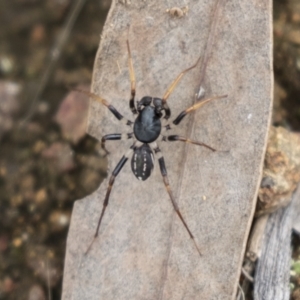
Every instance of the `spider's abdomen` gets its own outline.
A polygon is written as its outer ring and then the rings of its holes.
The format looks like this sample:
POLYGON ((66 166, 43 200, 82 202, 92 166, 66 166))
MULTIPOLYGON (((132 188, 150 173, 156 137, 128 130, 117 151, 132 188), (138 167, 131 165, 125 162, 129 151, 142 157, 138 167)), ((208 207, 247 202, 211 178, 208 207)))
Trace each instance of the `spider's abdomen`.
POLYGON ((131 167, 133 172, 137 179, 144 181, 150 176, 153 169, 154 165, 153 153, 151 149, 148 144, 144 144, 140 147, 135 149, 132 158, 131 163, 131 167))
POLYGON ((134 125, 134 134, 137 140, 138 140, 144 143, 150 143, 156 140, 160 134, 161 130, 161 123, 160 118, 156 113, 154 107, 150 106, 145 106, 142 110, 136 119, 134 125))

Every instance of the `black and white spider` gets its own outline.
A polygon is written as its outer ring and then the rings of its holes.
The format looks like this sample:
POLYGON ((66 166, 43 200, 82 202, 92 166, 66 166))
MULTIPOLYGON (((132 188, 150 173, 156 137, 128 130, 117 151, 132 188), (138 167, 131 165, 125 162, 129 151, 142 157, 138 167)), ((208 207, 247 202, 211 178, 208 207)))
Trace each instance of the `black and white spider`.
MULTIPOLYGON (((115 107, 110 104, 104 99, 92 93, 84 91, 78 90, 77 91, 85 93, 108 108, 117 119, 134 130, 127 134, 113 133, 115 134, 108 134, 102 137, 101 144, 102 148, 108 153, 105 147, 106 140, 114 140, 133 139, 134 142, 127 153, 122 157, 110 176, 109 183, 94 238, 86 253, 88 252, 95 239, 98 235, 100 227, 106 208, 108 204, 110 195, 115 179, 127 161, 132 155, 131 164, 132 171, 138 180, 144 181, 150 176, 154 166, 154 153, 157 156, 164 184, 177 214, 195 245, 200 256, 200 251, 190 230, 180 211, 169 184, 164 158, 156 142, 160 135, 163 141, 180 141, 206 147, 211 151, 215 151, 215 149, 203 143, 177 135, 162 135, 163 129, 166 133, 171 127, 170 123, 162 126, 162 117, 166 121, 170 118, 171 112, 166 101, 185 73, 196 67, 200 59, 193 65, 180 73, 167 90, 162 99, 149 96, 144 97, 135 103, 135 95, 136 91, 135 82, 135 77, 130 49, 129 43, 127 39, 128 59, 131 87, 131 96, 129 102, 129 107, 133 114, 137 116, 134 122, 126 119, 119 113, 115 107)), ((172 123, 177 126, 186 115, 197 109, 204 104, 215 99, 227 97, 227 95, 223 95, 202 100, 181 112, 172 123)))

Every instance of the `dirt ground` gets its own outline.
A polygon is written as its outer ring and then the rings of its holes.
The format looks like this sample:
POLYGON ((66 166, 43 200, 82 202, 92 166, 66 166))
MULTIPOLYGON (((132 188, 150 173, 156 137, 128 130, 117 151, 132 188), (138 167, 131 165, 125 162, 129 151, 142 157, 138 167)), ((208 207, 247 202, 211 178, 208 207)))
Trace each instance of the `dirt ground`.
MULTIPOLYGON (((57 62, 48 67, 52 57, 57 54, 52 48, 65 25, 75 1, 43 0, 0 0, 0 197, 0 299, 53 299, 60 299, 62 282, 63 265, 67 233, 74 200, 82 198, 95 190, 106 175, 106 161, 97 141, 84 133, 88 103, 84 96, 69 91, 68 86, 80 86, 84 89, 89 89, 94 59, 97 49, 101 32, 109 6, 109 1, 87 1, 79 15, 57 62), (45 82, 45 86, 36 102, 34 97, 45 82), (47 80, 43 81, 46 72, 52 75, 47 80)), ((300 0, 274 0, 274 49, 275 95, 273 124, 283 126, 293 131, 300 131, 300 0)), ((294 300, 300 291, 299 269, 291 283, 294 290, 294 300)), ((294 253, 295 262, 300 261, 299 250, 294 253)), ((300 244, 295 237, 295 246, 300 244)))

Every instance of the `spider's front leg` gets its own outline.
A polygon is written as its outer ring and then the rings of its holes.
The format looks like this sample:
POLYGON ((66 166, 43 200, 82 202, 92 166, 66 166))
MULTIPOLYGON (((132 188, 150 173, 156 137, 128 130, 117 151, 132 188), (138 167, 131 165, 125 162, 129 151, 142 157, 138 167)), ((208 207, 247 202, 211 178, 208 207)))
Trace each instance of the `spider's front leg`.
POLYGON ((129 106, 133 114, 137 114, 137 110, 135 106, 134 100, 136 91, 136 83, 135 76, 132 59, 129 42, 127 39, 128 60, 129 72, 130 76, 131 88, 131 95, 129 103, 129 106))
MULTIPOLYGON (((200 101, 188 108, 183 111, 177 116, 173 122, 174 125, 178 125, 186 115, 198 109, 199 108, 203 105, 213 100, 227 97, 227 95, 221 95, 223 96, 218 96, 205 99, 200 101)), ((170 141, 172 142, 177 141, 181 141, 187 143, 203 146, 212 151, 217 151, 214 148, 204 143, 181 136, 177 135, 172 135, 166 136, 162 135, 162 140, 165 141, 170 141)), ((164 126, 164 130, 169 131, 171 128, 170 124, 168 124, 164 126)))
POLYGON ((186 115, 198 109, 205 104, 213 100, 224 98, 228 97, 226 96, 228 95, 223 95, 221 96, 217 96, 205 99, 200 101, 196 103, 190 107, 181 112, 175 119, 173 122, 174 125, 178 125, 186 115))
POLYGON ((157 155, 161 173, 162 175, 164 184, 171 200, 173 206, 178 216, 186 229, 196 248, 201 257, 201 253, 193 235, 187 224, 180 211, 177 203, 174 197, 170 186, 169 181, 167 174, 167 170, 165 164, 164 158, 161 151, 156 142, 152 142, 154 143, 149 144, 155 153, 157 155))
POLYGON ((133 122, 125 118, 124 117, 117 109, 106 100, 95 94, 87 91, 75 88, 72 90, 85 94, 96 101, 107 107, 114 116, 125 125, 130 126, 134 123, 133 122))
POLYGON ((171 112, 169 107, 166 101, 173 91, 181 79, 184 75, 186 73, 196 67, 200 59, 200 57, 199 57, 196 63, 190 67, 181 72, 172 83, 167 90, 164 95, 162 99, 163 107, 165 111, 165 114, 164 119, 168 120, 171 115, 171 112))

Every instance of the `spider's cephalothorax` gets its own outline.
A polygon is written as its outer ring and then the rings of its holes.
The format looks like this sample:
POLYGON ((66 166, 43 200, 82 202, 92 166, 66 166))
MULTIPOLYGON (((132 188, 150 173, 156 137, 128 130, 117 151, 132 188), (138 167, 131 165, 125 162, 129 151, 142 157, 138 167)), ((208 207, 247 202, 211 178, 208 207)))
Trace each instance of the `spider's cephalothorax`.
POLYGON ((139 141, 143 143, 151 143, 155 141, 159 136, 161 132, 161 121, 160 119, 162 115, 162 100, 158 98, 154 98, 146 96, 141 99, 137 104, 137 108, 138 116, 135 120, 133 129, 135 137, 139 141), (153 106, 151 105, 153 102, 153 106))
MULTIPOLYGON (((108 140, 134 139, 134 143, 126 154, 124 154, 112 173, 109 182, 101 213, 95 235, 94 240, 98 235, 102 219, 109 201, 110 195, 115 179, 129 158, 132 156, 131 165, 132 170, 137 179, 144 181, 150 176, 154 166, 154 152, 157 157, 164 184, 169 195, 174 208, 177 214, 195 245, 199 254, 201 254, 192 234, 179 209, 170 187, 165 164, 164 158, 156 142, 160 136, 162 141, 180 141, 197 145, 203 146, 215 152, 213 148, 201 142, 177 135, 164 135, 171 127, 170 123, 162 126, 161 121, 162 116, 166 121, 171 117, 171 112, 166 101, 184 74, 198 65, 199 59, 194 65, 180 73, 168 89, 162 98, 144 97, 135 104, 135 78, 132 60, 130 50, 129 43, 127 40, 127 46, 129 57, 128 61, 131 85, 131 97, 129 101, 129 107, 133 114, 137 116, 134 122, 125 119, 118 111, 115 107, 110 104, 104 99, 92 93, 84 92, 94 99, 107 107, 118 120, 122 121, 131 128, 131 132, 126 134, 116 133, 106 135, 102 137, 101 144, 102 148, 106 151, 104 143, 108 140)), ((225 97, 227 95, 209 98, 198 102, 181 112, 173 121, 173 125, 177 126, 186 115, 194 111, 204 104, 212 100, 225 97)), ((86 251, 88 252, 94 242, 92 242, 86 251)))

